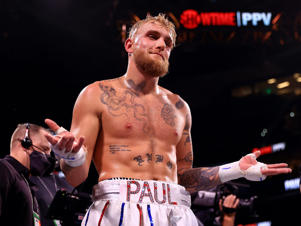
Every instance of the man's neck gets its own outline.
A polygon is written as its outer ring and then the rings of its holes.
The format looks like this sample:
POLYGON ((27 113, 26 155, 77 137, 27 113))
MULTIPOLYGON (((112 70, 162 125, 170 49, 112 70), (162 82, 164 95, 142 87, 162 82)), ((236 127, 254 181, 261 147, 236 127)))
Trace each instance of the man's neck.
POLYGON ((132 89, 136 93, 142 95, 151 94, 149 93, 159 94, 159 88, 158 83, 159 77, 157 77, 147 76, 140 73, 131 73, 128 71, 123 77, 123 81, 125 86, 128 88, 132 89))
POLYGON ((30 161, 29 154, 27 152, 20 149, 16 151, 10 153, 10 157, 11 156, 14 158, 27 168, 29 169, 30 167, 30 161))

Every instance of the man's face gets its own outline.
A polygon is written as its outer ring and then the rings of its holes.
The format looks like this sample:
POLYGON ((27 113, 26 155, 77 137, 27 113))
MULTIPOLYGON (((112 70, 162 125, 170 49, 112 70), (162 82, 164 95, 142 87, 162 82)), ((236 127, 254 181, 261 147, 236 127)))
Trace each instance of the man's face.
POLYGON ((41 129, 40 133, 42 134, 35 136, 32 137, 33 145, 33 149, 39 152, 44 153, 50 155, 51 151, 50 145, 48 141, 45 136, 46 133, 49 133, 41 129))
POLYGON ((139 70, 147 74, 155 77, 164 76, 168 72, 169 64, 169 58, 173 45, 171 35, 169 31, 164 27, 160 24, 155 22, 150 22, 141 26, 133 38, 133 45, 134 49, 133 53, 133 57, 136 65, 139 70))

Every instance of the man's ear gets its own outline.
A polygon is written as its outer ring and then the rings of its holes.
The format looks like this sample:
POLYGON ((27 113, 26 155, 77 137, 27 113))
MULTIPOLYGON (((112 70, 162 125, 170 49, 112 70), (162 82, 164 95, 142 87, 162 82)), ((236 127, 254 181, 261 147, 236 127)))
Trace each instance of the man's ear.
POLYGON ((133 40, 130 38, 128 38, 125 42, 124 44, 126 52, 130 54, 131 53, 133 52, 133 40))

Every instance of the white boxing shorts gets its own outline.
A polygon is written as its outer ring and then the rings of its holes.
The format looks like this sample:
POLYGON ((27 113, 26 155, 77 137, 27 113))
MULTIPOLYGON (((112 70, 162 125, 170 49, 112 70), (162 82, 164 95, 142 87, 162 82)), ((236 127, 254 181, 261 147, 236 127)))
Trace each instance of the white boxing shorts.
POLYGON ((81 223, 82 226, 196 226, 201 225, 190 208, 191 202, 190 194, 181 186, 176 184, 159 181, 147 180, 146 181, 130 179, 117 179, 103 180, 93 187, 93 202, 81 223))

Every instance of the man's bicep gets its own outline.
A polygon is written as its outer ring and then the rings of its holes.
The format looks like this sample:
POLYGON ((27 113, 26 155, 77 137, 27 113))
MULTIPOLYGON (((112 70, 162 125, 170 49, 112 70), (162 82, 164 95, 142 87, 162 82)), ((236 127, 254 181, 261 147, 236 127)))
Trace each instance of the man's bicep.
POLYGON ((177 145, 177 162, 178 176, 184 169, 188 169, 192 168, 193 162, 193 151, 191 135, 191 114, 188 106, 187 104, 187 108, 185 110, 185 122, 183 130, 181 139, 177 145))
POLYGON ((80 94, 74 106, 72 122, 71 127, 71 131, 77 138, 83 136, 85 139, 84 145, 88 150, 88 158, 92 158, 92 153, 95 147, 96 142, 101 126, 101 112, 99 108, 99 102, 98 104, 99 99, 97 95, 93 89, 88 87, 85 91, 80 94))
POLYGON ((190 129, 184 129, 181 140, 180 141, 177 146, 177 163, 178 175, 181 174, 181 173, 183 170, 192 168, 193 162, 193 149, 191 139, 190 129))

